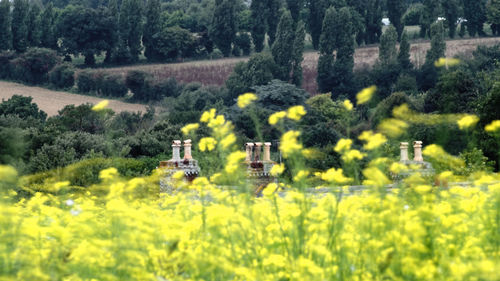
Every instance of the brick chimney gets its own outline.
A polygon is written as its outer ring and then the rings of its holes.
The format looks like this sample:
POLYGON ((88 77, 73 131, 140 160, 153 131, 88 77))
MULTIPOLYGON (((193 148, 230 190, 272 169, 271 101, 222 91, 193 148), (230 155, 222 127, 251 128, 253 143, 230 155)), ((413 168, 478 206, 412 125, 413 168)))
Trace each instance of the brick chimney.
POLYGON ((414 141, 414 161, 419 162, 423 162, 422 149, 422 141, 414 141))
POLYGON ((401 142, 400 145, 400 161, 402 162, 407 161, 409 160, 408 155, 408 149, 409 143, 407 142, 401 142))
POLYGON ((260 142, 256 142, 255 144, 254 161, 257 162, 257 161, 261 161, 261 151, 262 143, 260 142))
POLYGON ((172 161, 179 161, 181 160, 180 156, 180 152, 181 142, 180 140, 174 140, 172 144, 172 161))
POLYGON ((184 160, 191 160, 192 158, 191 152, 192 144, 190 139, 186 140, 184 140, 184 160))
POLYGON ((271 161, 270 156, 270 149, 272 144, 270 142, 266 142, 265 141, 264 146, 263 161, 269 162, 271 161))

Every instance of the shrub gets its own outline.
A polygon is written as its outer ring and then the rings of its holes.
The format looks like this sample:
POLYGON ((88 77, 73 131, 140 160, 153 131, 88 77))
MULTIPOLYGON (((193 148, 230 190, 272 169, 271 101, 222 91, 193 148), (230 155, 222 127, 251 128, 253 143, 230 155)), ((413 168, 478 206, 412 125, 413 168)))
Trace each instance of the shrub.
POLYGON ((166 97, 175 97, 179 96, 179 95, 182 90, 182 86, 178 84, 175 78, 171 77, 164 80, 159 81, 153 84, 150 88, 151 88, 149 96, 149 100, 154 100, 156 101, 166 97))
POLYGON ((56 66, 49 72, 49 81, 54 87, 59 88, 69 88, 73 87, 75 81, 74 77, 75 73, 75 69, 74 68, 71 64, 67 63, 63 63, 56 66))
POLYGON ((98 91, 101 95, 105 96, 114 97, 123 97, 127 94, 128 90, 124 80, 122 76, 117 74, 107 74, 102 77, 103 78, 98 80, 99 84, 98 85, 98 91))
POLYGON ((12 79, 13 71, 13 66, 11 62, 12 60, 16 58, 16 53, 13 51, 2 51, 4 52, 0 52, 0 79, 12 79))
POLYGON ((421 20, 424 8, 425 7, 421 4, 417 4, 411 6, 404 15, 403 17, 403 21, 404 25, 419 25, 421 20))
POLYGON ((84 93, 89 93, 97 90, 97 84, 96 84, 94 79, 93 74, 91 71, 80 71, 77 77, 77 87, 79 92, 84 93))
POLYGON ((28 51, 12 61, 14 68, 14 79, 22 81, 31 84, 42 84, 48 82, 48 74, 51 69, 60 62, 60 58, 54 50, 47 49, 43 48, 32 48, 28 50, 28 51))

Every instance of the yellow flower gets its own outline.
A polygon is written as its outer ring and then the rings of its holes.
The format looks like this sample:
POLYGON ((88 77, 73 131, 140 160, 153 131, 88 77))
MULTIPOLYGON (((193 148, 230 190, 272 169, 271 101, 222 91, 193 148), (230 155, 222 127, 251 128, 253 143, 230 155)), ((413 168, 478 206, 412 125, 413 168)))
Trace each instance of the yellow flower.
POLYGON ((102 100, 102 101, 92 107, 92 110, 95 111, 99 111, 103 110, 108 106, 109 102, 108 100, 102 100))
POLYGON ((269 116, 269 120, 268 121, 270 125, 274 125, 276 124, 287 115, 285 111, 278 111, 280 112, 273 113, 273 114, 269 116))
POLYGON ((181 130, 184 135, 188 135, 191 131, 197 130, 199 128, 199 124, 197 123, 190 123, 192 124, 188 124, 184 126, 181 130))
POLYGON ((363 184, 368 185, 374 185, 379 187, 384 186, 390 183, 391 182, 384 173, 377 168, 375 167, 369 167, 363 170, 363 174, 366 178, 363 182, 363 184))
POLYGON ((278 189, 278 185, 275 183, 269 183, 263 190, 262 192, 264 196, 270 196, 275 193, 275 191, 278 189))
POLYGON ((221 142, 220 142, 223 148, 226 149, 237 141, 236 137, 233 132, 223 139, 222 138, 221 142))
POLYGON ((342 184, 348 183, 352 181, 352 179, 344 176, 343 171, 340 167, 339 169, 332 168, 323 173, 321 173, 321 179, 328 182, 342 184))
POLYGON ((408 169, 406 165, 397 162, 393 162, 395 163, 392 163, 389 169, 392 173, 396 174, 400 174, 402 172, 406 171, 408 169))
POLYGON ((353 109, 353 105, 350 100, 347 99, 343 101, 343 105, 344 107, 347 111, 351 111, 353 109))
POLYGON ((467 115, 465 116, 456 122, 461 130, 467 129, 476 125, 476 124, 479 120, 479 118, 477 116, 473 115, 467 115))
POLYGON ((387 142, 387 138, 383 135, 379 133, 374 134, 372 131, 364 131, 359 137, 360 140, 364 140, 366 143, 363 147, 368 150, 372 150, 377 148, 386 142, 387 142))
POLYGON ((211 119, 208 123, 208 127, 213 128, 219 127, 225 124, 225 119, 223 115, 217 115, 216 117, 211 119))
POLYGON ((491 123, 485 126, 485 131, 488 132, 492 133, 496 132, 500 130, 500 120, 496 120, 491 123))
POLYGON ((243 108, 247 107, 250 104, 254 101, 258 99, 256 95, 252 93, 246 93, 244 94, 239 96, 237 100, 237 103, 238 107, 243 108))
POLYGON ((185 174, 185 172, 183 171, 179 171, 175 172, 172 176, 172 178, 175 180, 182 180, 184 178, 185 174))
POLYGON ((100 170, 99 177, 102 180, 109 180, 114 178, 118 175, 118 171, 116 168, 112 167, 111 168, 105 169, 101 171, 100 170))
POLYGON ((295 175, 293 179, 295 183, 296 182, 299 182, 303 180, 308 177, 310 173, 309 172, 304 170, 300 170, 297 174, 298 175, 295 175))
POLYGON ((358 93, 356 97, 357 99, 357 104, 363 104, 371 100, 372 97, 375 92, 376 92, 377 88, 376 86, 372 86, 362 90, 358 93))
POLYGON ((302 105, 298 105, 300 106, 294 106, 288 109, 287 113, 287 117, 290 119, 297 121, 298 121, 307 113, 305 109, 302 105))
POLYGON ((18 176, 18 171, 17 173, 16 169, 11 166, 5 165, 0 165, 0 181, 9 182, 14 182, 16 181, 18 176))
POLYGON ((277 164, 272 167, 270 171, 270 174, 275 177, 283 173, 285 169, 285 167, 283 163, 279 164, 277 164))
POLYGON ((461 62, 459 59, 453 58, 439 58, 438 60, 434 62, 434 65, 437 67, 449 66, 453 66, 457 65, 461 62))
POLYGON ((245 159, 246 155, 246 153, 239 151, 238 151, 231 153, 227 158, 227 163, 225 167, 225 171, 229 174, 231 174, 235 172, 238 168, 239 167, 242 160, 245 159))
POLYGON ((214 148, 215 150, 215 144, 216 146, 217 142, 214 138, 210 137, 205 137, 201 139, 199 143, 199 149, 202 151, 212 151, 214 148))
POLYGON ((205 111, 202 115, 200 119, 201 122, 206 123, 207 123, 211 120, 215 118, 216 113, 216 109, 213 108, 209 110, 211 111, 205 111))
POLYGON ((360 152, 361 151, 353 149, 348 151, 342 156, 342 160, 345 162, 350 162, 356 159, 358 160, 362 160, 365 156, 365 154, 360 152))
POLYGON ((340 139, 337 143, 334 149, 334 151, 338 152, 339 153, 350 149, 353 142, 351 139, 340 139))
POLYGON ((302 144, 299 143, 297 139, 300 135, 300 131, 295 131, 291 130, 293 131, 289 131, 282 135, 280 145, 279 147, 282 152, 284 157, 286 158, 302 149, 303 148, 302 144))
POLYGON ((378 129, 385 134, 393 138, 395 138, 399 136, 404 133, 404 131, 408 128, 408 124, 402 120, 390 118, 390 119, 383 120, 380 124, 379 123, 378 129))

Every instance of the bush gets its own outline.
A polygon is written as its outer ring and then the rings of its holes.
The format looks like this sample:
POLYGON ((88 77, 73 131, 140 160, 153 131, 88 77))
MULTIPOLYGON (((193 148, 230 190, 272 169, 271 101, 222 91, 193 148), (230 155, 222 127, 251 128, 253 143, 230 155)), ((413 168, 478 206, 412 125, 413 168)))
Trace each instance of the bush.
POLYGON ((89 93, 97 90, 97 86, 96 81, 95 81, 93 72, 89 71, 82 71, 78 74, 77 79, 77 87, 79 92, 84 93, 89 93))
POLYGON ((161 98, 170 97, 175 97, 179 96, 179 95, 182 90, 182 86, 178 84, 175 78, 171 77, 164 80, 162 80, 153 84, 150 91, 149 100, 153 100, 157 101, 163 99, 161 98))
POLYGON ((42 84, 48 82, 48 74, 51 69, 60 62, 60 58, 54 50, 42 48, 32 48, 28 50, 28 51, 12 61, 12 63, 14 66, 14 79, 22 81, 31 84, 42 84))
POLYGON ((132 92, 134 94, 133 99, 136 100, 142 101, 147 100, 148 92, 147 82, 147 78, 149 78, 149 74, 143 71, 136 70, 132 70, 127 72, 125 80, 126 85, 132 92))
POLYGON ((73 87, 75 81, 74 77, 75 73, 75 69, 74 68, 71 64, 67 63, 63 63, 56 66, 49 72, 49 82, 55 87, 64 89, 73 87))
POLYGON ((103 78, 98 80, 99 84, 98 85, 98 93, 104 96, 115 97, 123 97, 128 93, 128 89, 122 76, 117 74, 107 74, 102 77, 103 78))
POLYGON ((0 79, 12 79, 13 77, 13 64, 10 62, 17 57, 15 52, 13 51, 2 51, 4 52, 0 52, 0 79))
POLYGON ((421 21, 422 16, 424 7, 422 4, 417 4, 411 6, 404 15, 403 18, 403 23, 408 26, 411 25, 419 25, 421 21))

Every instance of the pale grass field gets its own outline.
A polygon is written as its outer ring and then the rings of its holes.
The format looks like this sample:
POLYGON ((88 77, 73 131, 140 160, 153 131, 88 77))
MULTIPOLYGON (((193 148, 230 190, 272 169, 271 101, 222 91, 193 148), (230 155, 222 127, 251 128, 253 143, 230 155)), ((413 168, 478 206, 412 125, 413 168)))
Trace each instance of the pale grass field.
MULTIPOLYGON (((61 110, 64 106, 72 104, 77 105, 88 103, 96 104, 104 99, 101 98, 69 93, 68 92, 56 91, 38 87, 33 87, 11 82, 0 81, 0 99, 6 100, 15 95, 29 96, 33 97, 33 101, 37 104, 39 108, 51 116, 57 115, 59 110, 61 110)), ((126 103, 114 100, 109 100, 109 108, 116 112, 128 111, 135 112, 139 111, 146 112, 146 105, 126 103)))
MULTIPOLYGON (((151 73, 156 79, 161 80, 170 77, 175 77, 177 81, 182 83, 199 82, 205 85, 214 85, 219 86, 223 85, 231 73, 236 63, 248 60, 248 56, 239 58, 229 58, 179 63, 159 64, 150 64, 100 69, 100 70, 124 75, 130 70, 141 70, 151 73)), ((446 56, 451 57, 463 53, 469 55, 480 45, 490 46, 500 43, 500 37, 493 38, 476 38, 470 39, 448 40, 446 56)), ((303 88, 313 95, 317 92, 315 79, 316 73, 317 62, 319 55, 317 51, 309 51, 304 54, 303 69, 304 75, 303 88)), ((369 46, 356 49, 354 58, 355 62, 355 69, 369 68, 373 66, 377 60, 378 56, 378 46, 369 46)), ((421 66, 425 61, 425 55, 430 46, 430 42, 421 42, 411 44, 411 58, 416 66, 421 66)))

